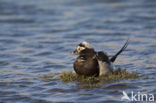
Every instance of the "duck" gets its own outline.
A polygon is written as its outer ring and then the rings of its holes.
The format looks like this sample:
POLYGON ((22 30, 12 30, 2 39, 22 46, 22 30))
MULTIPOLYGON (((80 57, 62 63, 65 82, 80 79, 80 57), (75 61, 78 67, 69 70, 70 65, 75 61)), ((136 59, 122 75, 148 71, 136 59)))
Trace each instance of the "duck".
POLYGON ((108 75, 113 72, 117 70, 113 67, 114 60, 115 61, 119 54, 120 54, 127 48, 129 41, 129 39, 128 39, 121 49, 113 56, 110 59, 110 55, 109 57, 106 52, 102 51, 95 51, 91 44, 87 43, 89 42, 84 41, 77 45, 75 50, 71 53, 73 54, 77 54, 78 56, 74 62, 73 65, 74 71, 77 73, 75 74, 86 76, 96 76, 94 77, 100 76, 104 76, 108 75))

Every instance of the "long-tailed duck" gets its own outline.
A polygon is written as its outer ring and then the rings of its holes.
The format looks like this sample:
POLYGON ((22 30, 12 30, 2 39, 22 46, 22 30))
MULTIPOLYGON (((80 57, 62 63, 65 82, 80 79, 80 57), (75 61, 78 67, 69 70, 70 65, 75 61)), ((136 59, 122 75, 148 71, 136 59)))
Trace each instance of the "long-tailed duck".
POLYGON ((114 70, 113 66, 112 65, 112 64, 116 59, 119 54, 126 49, 126 48, 128 44, 128 39, 127 41, 124 45, 115 55, 110 58, 108 56, 105 52, 102 51, 96 52, 92 46, 88 43, 84 41, 85 42, 80 43, 76 48, 76 50, 71 53, 74 54, 79 54, 79 55, 76 59, 73 66, 74 66, 74 68, 75 72, 79 75, 90 76, 103 76, 108 75, 108 74, 113 72, 114 70))

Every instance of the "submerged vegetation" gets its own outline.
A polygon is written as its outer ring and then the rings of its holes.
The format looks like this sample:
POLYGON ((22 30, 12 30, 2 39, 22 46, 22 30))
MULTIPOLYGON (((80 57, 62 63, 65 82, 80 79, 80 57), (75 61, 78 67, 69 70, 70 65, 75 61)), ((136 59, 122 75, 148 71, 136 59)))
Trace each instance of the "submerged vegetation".
POLYGON ((121 70, 113 73, 106 76, 96 77, 92 76, 92 77, 81 76, 76 74, 75 72, 71 71, 67 70, 69 71, 62 71, 60 75, 60 73, 52 73, 41 77, 47 80, 45 81, 48 81, 52 79, 57 79, 61 80, 65 83, 74 82, 78 82, 82 84, 87 84, 89 88, 91 87, 95 87, 99 85, 100 84, 105 83, 116 82, 121 80, 132 79, 137 79, 139 77, 136 73, 132 72, 128 72, 127 70, 121 70))
POLYGON ((75 81, 87 83, 96 83, 94 84, 99 83, 106 83, 110 82, 123 80, 126 79, 134 79, 138 78, 138 75, 135 73, 131 72, 131 73, 126 70, 121 70, 116 72, 115 72, 106 76, 96 77, 93 76, 91 77, 82 76, 78 75, 74 72, 70 71, 66 71, 62 72, 62 73, 58 78, 62 80, 64 82, 71 82, 75 81))

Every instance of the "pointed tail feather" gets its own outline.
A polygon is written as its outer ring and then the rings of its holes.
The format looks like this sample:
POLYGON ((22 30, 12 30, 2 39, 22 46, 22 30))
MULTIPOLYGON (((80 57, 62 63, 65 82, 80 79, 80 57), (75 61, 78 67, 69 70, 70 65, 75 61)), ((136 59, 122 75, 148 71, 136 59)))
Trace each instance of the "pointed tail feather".
POLYGON ((128 45, 129 41, 129 38, 124 45, 120 50, 121 51, 119 51, 109 60, 112 62, 114 62, 119 54, 125 50, 128 45))

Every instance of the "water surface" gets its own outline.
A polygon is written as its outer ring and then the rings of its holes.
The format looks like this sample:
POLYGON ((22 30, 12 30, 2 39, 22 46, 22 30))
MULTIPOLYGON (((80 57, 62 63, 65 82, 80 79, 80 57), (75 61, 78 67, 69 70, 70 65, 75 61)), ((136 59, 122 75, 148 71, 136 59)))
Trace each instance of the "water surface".
POLYGON ((123 90, 129 93, 132 91, 137 92, 151 93, 156 94, 156 61, 156 18, 156 0, 43 0, 0 0, 0 102, 5 103, 36 103, 69 102, 81 102, 112 103, 120 102, 123 90), (39 77, 39 75, 47 75, 51 73, 57 73, 60 71, 73 69, 72 65, 76 56, 71 55, 71 53, 75 48, 76 45, 83 41, 88 41, 94 46, 96 50, 102 50, 111 55, 115 54, 123 45, 128 37, 130 38, 130 43, 126 51, 119 56, 115 63, 116 66, 127 70, 136 72, 139 75, 144 75, 149 77, 147 78, 142 77, 140 80, 124 80, 119 82, 107 83, 101 85, 95 88, 89 88, 78 82, 64 83, 60 80, 52 78, 49 81, 39 77))

